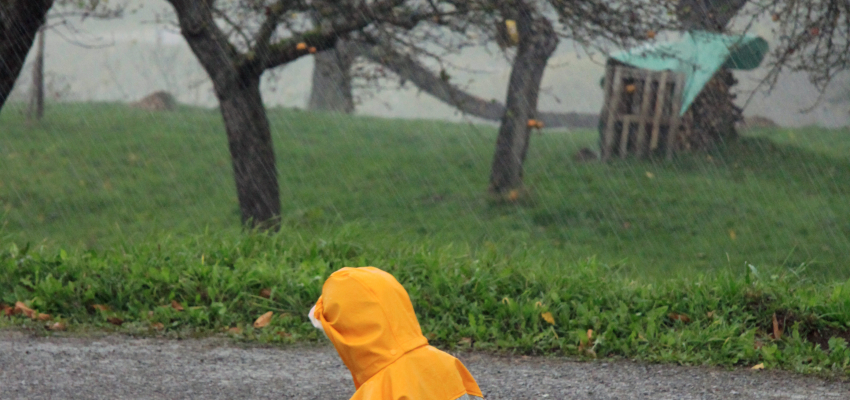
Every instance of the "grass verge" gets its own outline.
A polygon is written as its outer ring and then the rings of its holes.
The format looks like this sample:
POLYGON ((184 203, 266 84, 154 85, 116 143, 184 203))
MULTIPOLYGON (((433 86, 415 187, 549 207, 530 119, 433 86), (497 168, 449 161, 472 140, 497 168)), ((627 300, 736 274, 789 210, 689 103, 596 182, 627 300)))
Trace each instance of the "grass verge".
MULTIPOLYGON (((439 246, 461 243, 476 247, 498 242, 501 247, 528 246, 544 249, 551 257, 575 260, 593 256, 602 263, 621 266, 635 278, 683 276, 752 264, 793 268, 806 263, 811 274, 842 281, 850 278, 850 149, 848 130, 785 129, 754 132, 719 152, 684 154, 672 162, 625 160, 603 163, 574 161, 572 157, 582 147, 596 148, 597 134, 591 131, 563 132, 547 130, 532 137, 524 172, 529 195, 517 204, 498 205, 487 202, 486 191, 496 131, 489 127, 431 121, 408 121, 323 114, 271 108, 269 116, 273 132, 284 218, 298 223, 287 228, 308 238, 323 230, 357 226, 361 240, 377 248, 409 247, 422 243, 439 246)), ((12 241, 59 249, 108 249, 126 243, 142 244, 166 233, 195 235, 206 230, 239 233, 239 216, 226 139, 219 111, 185 107, 170 113, 150 113, 118 104, 54 104, 44 121, 32 124, 9 108, 0 115, 0 224, 12 241)))
POLYGON ((342 229, 322 240, 305 240, 290 234, 206 235, 188 239, 169 238, 103 252, 36 249, 8 247, 0 251, 0 302, 10 305, 20 301, 41 313, 50 313, 50 321, 32 320, 20 315, 0 319, 0 326, 16 326, 50 335, 44 327, 61 321, 69 330, 102 329, 140 335, 189 336, 226 332, 240 339, 273 342, 317 341, 322 339, 304 315, 319 295, 324 278, 342 266, 376 265, 392 273, 409 291, 424 331, 431 343, 446 348, 597 357, 614 357, 685 364, 776 368, 846 377, 850 370, 850 281, 818 285, 806 280, 803 268, 766 270, 755 267, 650 283, 633 281, 616 269, 593 259, 574 261, 552 258, 539 248, 527 247, 504 251, 495 245, 478 248, 422 245, 379 249, 357 240, 356 229, 342 229), (254 329, 251 322, 267 311, 275 313, 268 327, 254 329))

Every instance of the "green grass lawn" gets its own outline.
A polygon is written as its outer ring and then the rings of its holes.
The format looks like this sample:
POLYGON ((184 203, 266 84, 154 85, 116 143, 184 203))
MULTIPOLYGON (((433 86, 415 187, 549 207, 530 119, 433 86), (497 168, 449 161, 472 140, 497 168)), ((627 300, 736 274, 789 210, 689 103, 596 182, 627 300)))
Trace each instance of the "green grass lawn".
MULTIPOLYGON (((592 258, 634 277, 667 277, 728 268, 740 271, 749 263, 759 266, 797 267, 805 263, 812 275, 844 280, 850 273, 850 132, 809 129, 761 131, 712 154, 683 155, 673 162, 620 160, 607 164, 574 162, 571 157, 581 146, 595 148, 596 132, 546 132, 533 136, 525 172, 529 195, 518 205, 495 204, 485 195, 496 130, 490 127, 429 121, 410 121, 329 115, 274 108, 269 113, 275 141, 286 230, 310 237, 343 230, 361 244, 370 247, 468 245, 475 248, 495 246, 506 251, 520 247, 569 262, 592 258)), ((0 205, 4 241, 70 249, 101 249, 147 241, 167 235, 193 234, 208 231, 238 232, 239 215, 225 135, 218 111, 189 108, 170 113, 150 113, 115 104, 53 104, 41 123, 28 123, 13 104, 0 115, 0 205)))
POLYGON ((846 377, 850 370, 850 200, 850 132, 811 129, 760 131, 713 153, 683 155, 672 162, 619 160, 606 164, 573 162, 572 155, 582 147, 594 147, 595 132, 548 132, 533 137, 525 175, 529 194, 517 204, 494 203, 485 193, 496 131, 489 127, 426 121, 405 121, 318 114, 289 110, 270 110, 278 162, 284 217, 283 230, 274 234, 242 233, 224 132, 218 111, 186 108, 174 113, 151 114, 114 104, 54 104, 43 122, 29 125, 13 106, 0 114, 0 206, 3 226, 0 236, 0 310, 19 302, 51 317, 48 323, 20 316, 0 317, 0 325, 45 334, 58 322, 73 332, 101 331, 179 337, 227 331, 236 339, 269 342, 322 341, 305 314, 319 296, 325 277, 342 266, 375 265, 392 273, 408 289, 425 335, 439 347, 592 357, 621 357, 659 362, 776 368, 846 377), (251 322, 270 310, 275 315, 269 327, 254 329, 251 322))

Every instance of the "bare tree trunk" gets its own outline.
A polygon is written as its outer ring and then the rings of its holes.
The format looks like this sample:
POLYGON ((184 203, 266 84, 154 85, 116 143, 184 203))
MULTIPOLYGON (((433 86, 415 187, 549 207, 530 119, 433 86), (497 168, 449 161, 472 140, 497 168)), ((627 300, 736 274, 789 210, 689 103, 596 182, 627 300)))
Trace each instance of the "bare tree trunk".
POLYGON ((0 110, 5 103, 24 64, 27 54, 32 46, 36 33, 44 24, 47 13, 53 4, 53 0, 1 0, 0 5, 0 110))
POLYGON ((38 34, 38 41, 36 57, 33 67, 33 84, 27 117, 30 119, 34 118, 40 121, 44 114, 44 62, 45 40, 45 28, 43 25, 38 34))
POLYGON ((308 103, 309 110, 350 113, 354 111, 350 71, 355 57, 349 49, 348 41, 340 39, 334 48, 314 54, 314 64, 311 93, 308 103))
POLYGON ((558 39, 550 22, 544 18, 534 19, 531 10, 523 10, 520 6, 517 12, 517 27, 519 31, 520 39, 509 82, 505 111, 502 118, 491 170, 489 192, 496 194, 505 194, 522 187, 523 175, 523 165, 529 145, 530 134, 529 119, 535 119, 540 85, 548 59, 557 47, 558 39))
POLYGON ((229 86, 222 90, 217 90, 228 139, 243 224, 256 227, 267 228, 275 227, 280 211, 280 201, 274 152, 269 123, 261 97, 259 77, 252 77, 234 86, 229 86))
POLYGON ((219 102, 228 139, 243 225, 265 229, 277 229, 280 210, 279 187, 269 123, 260 93, 260 71, 250 68, 240 61, 237 51, 233 46, 228 46, 223 33, 215 28, 212 13, 206 2, 170 0, 175 7, 183 35, 190 47, 210 77, 219 102))
MULTIPOLYGON (((734 104, 735 95, 730 90, 737 82, 729 69, 720 69, 707 84, 691 106, 693 115, 694 131, 686 145, 695 149, 704 149, 728 141, 736 139, 738 134, 734 124, 743 119, 742 110, 734 104)), ((680 0, 678 7, 678 17, 684 28, 689 31, 700 30, 722 33, 731 20, 740 10, 746 4, 747 0, 680 0)))

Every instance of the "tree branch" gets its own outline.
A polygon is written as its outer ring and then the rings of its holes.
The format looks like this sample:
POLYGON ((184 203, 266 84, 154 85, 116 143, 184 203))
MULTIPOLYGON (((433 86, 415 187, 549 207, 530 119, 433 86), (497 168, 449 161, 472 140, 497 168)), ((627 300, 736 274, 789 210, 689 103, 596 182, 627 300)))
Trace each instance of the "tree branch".
POLYGON ((422 14, 412 14, 399 17, 393 12, 393 8, 403 3, 403 0, 381 0, 367 4, 362 4, 344 18, 334 22, 328 30, 316 29, 298 36, 282 40, 268 46, 267 51, 258 52, 255 59, 251 62, 251 69, 261 71, 291 62, 309 53, 306 49, 299 49, 298 43, 305 43, 308 48, 313 47, 317 52, 333 48, 338 38, 354 31, 360 30, 374 23, 386 23, 408 27, 415 26, 419 21, 434 17, 432 13, 422 14))
MULTIPOLYGON (((421 64, 411 57, 395 51, 386 44, 373 44, 362 41, 349 41, 346 46, 348 50, 371 61, 386 67, 404 80, 409 80, 421 90, 467 114, 490 121, 500 121, 505 112, 505 105, 500 102, 485 100, 466 91, 450 83, 449 79, 444 79, 421 64)), ((598 122, 598 115, 586 113, 569 113, 539 112, 536 117, 543 122, 546 127, 595 128, 598 122)))

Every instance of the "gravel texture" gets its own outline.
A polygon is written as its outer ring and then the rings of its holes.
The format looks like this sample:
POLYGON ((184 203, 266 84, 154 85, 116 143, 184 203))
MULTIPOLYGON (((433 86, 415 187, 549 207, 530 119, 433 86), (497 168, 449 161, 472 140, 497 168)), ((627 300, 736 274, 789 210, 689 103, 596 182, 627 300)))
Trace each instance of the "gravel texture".
MULTIPOLYGON (((331 346, 317 347, 298 346, 282 347, 240 346, 225 339, 179 340, 137 339, 115 335, 92 338, 62 337, 35 337, 14 331, 0 331, 0 399, 276 399, 348 399, 353 392, 350 375, 331 346)), ((850 399, 850 383, 817 379, 784 372, 741 370, 729 371, 710 368, 644 364, 622 361, 578 362, 562 358, 512 357, 475 353, 458 354, 475 377, 488 399, 850 399)))

